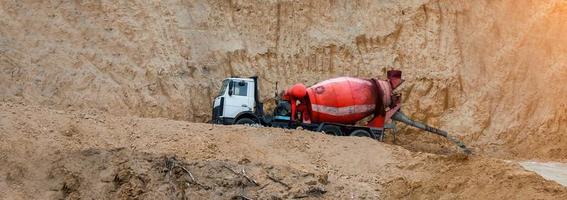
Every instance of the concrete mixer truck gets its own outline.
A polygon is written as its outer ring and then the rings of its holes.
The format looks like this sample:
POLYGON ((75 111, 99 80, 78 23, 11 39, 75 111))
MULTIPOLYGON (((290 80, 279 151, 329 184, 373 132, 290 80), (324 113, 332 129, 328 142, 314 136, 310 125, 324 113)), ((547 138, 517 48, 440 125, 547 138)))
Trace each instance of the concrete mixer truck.
POLYGON ((264 113, 263 104, 259 99, 258 77, 243 78, 235 77, 228 78, 223 81, 220 91, 213 101, 212 123, 221 124, 257 124, 265 126, 295 129, 299 127, 308 130, 339 136, 350 136, 369 137, 383 142, 387 129, 395 133, 396 127, 394 121, 398 121, 446 138, 461 148, 467 153, 471 153, 463 143, 446 132, 416 121, 412 120, 401 111, 401 95, 393 91, 405 81, 401 78, 402 72, 398 70, 389 70, 387 74, 387 80, 367 79, 348 77, 339 77, 323 81, 309 87, 299 83, 292 86, 276 97, 276 107, 271 114, 264 113), (366 123, 361 124, 361 120, 370 118, 366 123))

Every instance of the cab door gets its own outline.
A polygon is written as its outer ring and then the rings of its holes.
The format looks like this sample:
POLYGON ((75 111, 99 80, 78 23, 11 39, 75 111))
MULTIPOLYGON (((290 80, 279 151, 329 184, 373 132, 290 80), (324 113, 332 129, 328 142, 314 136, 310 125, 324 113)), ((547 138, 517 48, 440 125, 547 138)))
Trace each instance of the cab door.
POLYGON ((233 80, 229 85, 228 97, 227 95, 225 101, 225 108, 223 112, 223 117, 231 118, 235 118, 239 113, 247 111, 252 111, 254 106, 253 105, 254 100, 253 97, 254 90, 249 88, 253 88, 253 83, 242 80, 233 80))

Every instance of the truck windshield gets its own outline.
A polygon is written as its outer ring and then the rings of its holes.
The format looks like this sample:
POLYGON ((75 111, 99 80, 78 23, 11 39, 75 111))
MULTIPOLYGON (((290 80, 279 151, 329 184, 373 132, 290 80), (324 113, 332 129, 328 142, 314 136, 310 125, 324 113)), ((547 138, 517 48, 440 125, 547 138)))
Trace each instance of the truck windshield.
POLYGON ((225 92, 226 91, 230 81, 231 80, 227 79, 223 81, 221 88, 217 96, 222 96, 225 92))

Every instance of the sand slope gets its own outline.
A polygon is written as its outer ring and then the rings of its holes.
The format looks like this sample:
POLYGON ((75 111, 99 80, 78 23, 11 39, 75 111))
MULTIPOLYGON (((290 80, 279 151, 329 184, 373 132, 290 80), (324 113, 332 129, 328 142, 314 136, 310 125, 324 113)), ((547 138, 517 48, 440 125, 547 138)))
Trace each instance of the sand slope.
MULTIPOLYGON (((297 82, 312 84, 335 76, 382 77, 387 68, 403 69, 406 81, 402 90, 405 98, 404 111, 413 117, 463 136, 467 142, 487 154, 504 158, 565 159, 567 108, 564 100, 567 96, 566 78, 567 40, 566 3, 560 0, 542 1, 513 0, 497 1, 432 0, 398 1, 229 1, 168 1, 93 2, 75 1, 4 1, 0 10, 0 94, 2 99, 14 99, 65 109, 96 109, 118 115, 167 118, 203 122, 209 119, 211 101, 223 78, 233 75, 243 76, 258 75, 261 79, 261 92, 264 99, 272 98, 276 81, 281 89, 297 82)), ((439 149, 424 147, 415 150, 433 152, 439 149)), ((415 137, 426 138, 411 134, 410 141, 415 137)), ((430 139, 432 144, 440 142, 430 139)))
POLYGON ((285 198, 313 198, 336 199, 356 198, 383 199, 417 198, 436 199, 484 199, 488 198, 509 199, 563 199, 567 197, 567 188, 524 170, 518 165, 479 156, 466 157, 458 154, 447 156, 411 152, 401 147, 378 142, 367 138, 337 137, 306 131, 236 126, 216 126, 163 119, 154 119, 130 117, 116 117, 94 111, 90 112, 69 112, 11 103, 1 103, 0 108, 1 121, 0 138, 0 188, 3 192, 0 199, 75 198, 115 199, 142 198, 148 199, 167 198, 227 199, 243 196, 254 199, 285 198), (249 179, 242 175, 242 169, 249 179))

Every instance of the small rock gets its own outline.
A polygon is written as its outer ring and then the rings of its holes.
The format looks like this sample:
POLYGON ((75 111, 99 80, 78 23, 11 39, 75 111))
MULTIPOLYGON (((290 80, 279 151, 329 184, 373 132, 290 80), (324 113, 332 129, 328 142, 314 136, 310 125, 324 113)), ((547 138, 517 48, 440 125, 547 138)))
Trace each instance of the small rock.
POLYGON ((323 175, 319 175, 318 180, 318 182, 325 185, 329 184, 328 178, 328 174, 321 174, 323 175))
POLYGON ((238 160, 238 164, 247 164, 251 162, 249 159, 245 158, 241 159, 239 162, 238 160))

